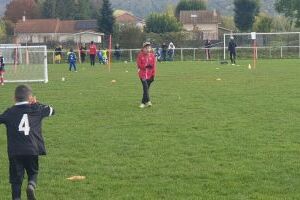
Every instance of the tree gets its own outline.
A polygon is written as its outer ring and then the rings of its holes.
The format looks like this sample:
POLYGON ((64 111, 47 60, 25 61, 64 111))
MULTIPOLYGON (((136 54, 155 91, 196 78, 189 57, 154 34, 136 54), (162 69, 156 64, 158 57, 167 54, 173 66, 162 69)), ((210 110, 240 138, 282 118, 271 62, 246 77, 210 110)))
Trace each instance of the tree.
POLYGON ((146 24, 145 31, 147 32, 160 33, 173 32, 177 32, 181 30, 181 25, 177 20, 175 17, 170 16, 167 14, 151 14, 146 20, 146 24))
POLYGON ((42 14, 44 18, 55 18, 57 17, 56 10, 56 0, 45 0, 43 4, 42 5, 42 14))
POLYGON ((55 17, 61 19, 75 19, 76 13, 77 15, 76 10, 77 12, 75 5, 75 1, 73 0, 56 0, 56 5, 55 9, 56 15, 55 17))
POLYGON ((232 31, 236 31, 236 27, 235 25, 233 16, 222 16, 221 21, 222 27, 226 27, 225 28, 230 30, 232 31))
POLYGON ((89 19, 90 17, 90 1, 88 0, 45 0, 43 4, 42 3, 43 17, 45 18, 49 18, 70 19, 74 19, 78 20, 83 19, 89 19))
POLYGON ((294 21, 296 26, 299 27, 300 27, 300 1, 298 0, 278 0, 275 2, 275 6, 276 10, 280 13, 283 13, 286 17, 291 18, 289 19, 293 22, 294 21))
POLYGON ((175 15, 178 20, 180 16, 180 11, 183 10, 206 10, 206 3, 202 0, 181 0, 177 5, 175 11, 175 15))
POLYGON ((22 19, 22 16, 26 15, 27 18, 32 19, 36 18, 40 18, 40 9, 37 1, 35 0, 13 0, 6 6, 6 10, 4 15, 5 20, 9 20, 14 23, 15 23, 19 20, 22 19))
POLYGON ((6 25, 4 20, 0 20, 0 41, 3 41, 6 37, 6 25))
POLYGON ((109 0, 103 0, 103 5, 100 11, 97 22, 98 22, 98 27, 99 31, 100 31, 108 35, 108 34, 112 34, 113 32, 115 21, 115 19, 113 15, 113 11, 111 7, 111 2, 110 4, 109 0))
POLYGON ((243 32, 250 31, 252 30, 253 25, 255 21, 255 16, 258 15, 259 11, 259 0, 234 0, 234 11, 235 13, 234 18, 235 24, 238 29, 243 32))
POLYGON ((90 8, 90 4, 91 5, 89 0, 78 0, 76 4, 75 3, 76 9, 75 7, 76 11, 75 19, 80 20, 89 19, 91 17, 90 12, 91 12, 90 8))
POLYGON ((261 14, 257 17, 256 23, 255 21, 254 26, 254 31, 259 32, 271 32, 273 25, 273 18, 269 16, 266 14, 263 13, 261 14))
POLYGON ((145 33, 139 28, 133 25, 125 25, 121 27, 120 28, 117 24, 114 32, 114 36, 113 41, 115 41, 120 44, 121 47, 124 48, 140 48, 144 40, 145 42, 145 33))

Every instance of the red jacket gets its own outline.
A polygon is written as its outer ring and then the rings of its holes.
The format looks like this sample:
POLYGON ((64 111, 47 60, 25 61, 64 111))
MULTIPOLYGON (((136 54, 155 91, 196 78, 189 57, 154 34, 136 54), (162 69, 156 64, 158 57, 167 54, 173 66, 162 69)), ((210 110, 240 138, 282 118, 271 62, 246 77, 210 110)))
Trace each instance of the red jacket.
POLYGON ((91 45, 89 47, 89 54, 92 55, 96 55, 97 51, 97 48, 95 44, 91 45))
POLYGON ((154 53, 153 52, 148 54, 141 51, 138 55, 137 58, 137 64, 139 77, 142 79, 146 79, 146 80, 150 79, 155 76, 156 72, 156 58, 154 53))

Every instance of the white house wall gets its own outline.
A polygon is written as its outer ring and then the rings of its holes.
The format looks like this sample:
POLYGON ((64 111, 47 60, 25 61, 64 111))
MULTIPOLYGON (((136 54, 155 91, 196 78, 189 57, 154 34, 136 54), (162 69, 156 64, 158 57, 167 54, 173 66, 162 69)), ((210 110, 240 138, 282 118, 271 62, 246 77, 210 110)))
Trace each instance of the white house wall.
MULTIPOLYGON (((203 32, 203 38, 204 40, 208 39, 213 40, 218 40, 218 24, 198 24, 196 25, 196 30, 203 32)), ((192 24, 184 24, 183 28, 188 31, 192 31, 194 30, 194 25, 192 24)))
POLYGON ((93 34, 85 33, 80 36, 79 35, 67 34, 56 34, 52 33, 48 34, 36 34, 29 33, 27 34, 17 34, 17 39, 18 43, 43 43, 53 41, 63 42, 70 41, 85 43, 91 43, 89 42, 94 41, 101 44, 102 40, 101 36, 93 34))

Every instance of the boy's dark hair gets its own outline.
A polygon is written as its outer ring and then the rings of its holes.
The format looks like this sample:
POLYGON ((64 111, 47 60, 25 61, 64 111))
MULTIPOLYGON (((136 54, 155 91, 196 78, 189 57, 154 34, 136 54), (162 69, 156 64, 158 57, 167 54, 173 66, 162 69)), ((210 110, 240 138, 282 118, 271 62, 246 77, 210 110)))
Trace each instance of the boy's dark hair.
POLYGON ((94 44, 93 40, 92 42, 91 40, 91 44, 94 44))
POLYGON ((30 96, 32 95, 32 90, 30 86, 26 85, 19 85, 15 90, 15 98, 16 102, 19 102, 28 101, 30 96))

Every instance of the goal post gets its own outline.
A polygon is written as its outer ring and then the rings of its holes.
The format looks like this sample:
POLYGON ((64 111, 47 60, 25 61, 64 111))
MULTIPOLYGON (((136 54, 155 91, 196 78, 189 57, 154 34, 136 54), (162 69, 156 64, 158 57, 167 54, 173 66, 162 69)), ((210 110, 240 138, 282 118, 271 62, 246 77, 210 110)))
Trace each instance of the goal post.
MULTIPOLYGON (((275 33, 256 33, 256 41, 257 58, 300 58, 300 32, 279 32, 275 33)), ((251 38, 251 33, 232 33, 230 34, 224 34, 223 37, 224 46, 223 53, 223 59, 226 60, 227 56, 227 49, 229 40, 232 35, 237 44, 237 56, 241 59, 250 59, 253 55, 253 41, 251 38)))
POLYGON ((3 57, 5 66, 5 82, 9 83, 12 82, 41 82, 48 83, 48 71, 47 50, 47 46, 27 46, 13 45, 1 46, 0 44, 0 53, 3 57))

